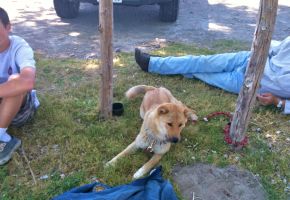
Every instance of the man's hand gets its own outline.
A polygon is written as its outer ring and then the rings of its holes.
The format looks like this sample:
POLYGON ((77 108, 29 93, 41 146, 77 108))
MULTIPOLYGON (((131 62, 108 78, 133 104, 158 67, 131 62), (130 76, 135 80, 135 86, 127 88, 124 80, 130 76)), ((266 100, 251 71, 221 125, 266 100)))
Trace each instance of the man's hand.
POLYGON ((257 94, 257 98, 259 102, 263 105, 267 106, 268 105, 275 105, 276 107, 277 103, 278 105, 279 99, 270 93, 264 93, 262 94, 257 94))

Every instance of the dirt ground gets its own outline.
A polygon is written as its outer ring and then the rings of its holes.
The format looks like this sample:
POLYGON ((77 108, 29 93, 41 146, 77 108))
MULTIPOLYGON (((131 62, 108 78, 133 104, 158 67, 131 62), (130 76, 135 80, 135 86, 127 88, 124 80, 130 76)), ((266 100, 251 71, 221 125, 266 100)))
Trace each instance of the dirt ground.
POLYGON ((239 169, 234 166, 229 166, 225 168, 218 168, 214 166, 210 165, 202 164, 196 164, 191 166, 175 167, 173 173, 173 178, 179 187, 183 196, 187 200, 264 200, 268 198, 262 186, 259 182, 258 178, 251 173, 247 171, 239 169))
MULTIPOLYGON (((256 23, 256 15, 258 11, 259 4, 259 0, 244 1, 228 0, 180 0, 180 8, 179 17, 176 23, 166 23, 160 22, 158 18, 159 10, 158 6, 127 7, 123 6, 115 6, 114 11, 114 50, 120 51, 132 52, 136 46, 141 46, 151 48, 158 47, 160 42, 169 41, 174 41, 199 44, 202 45, 209 45, 213 40, 222 39, 235 39, 251 43, 256 23)), ((56 16, 53 6, 53 0, 34 0, 26 1, 11 0, 7 1, 0 1, 0 6, 4 7, 9 12, 11 19, 14 24, 14 33, 20 35, 28 41, 35 50, 42 53, 47 56, 58 57, 75 57, 84 59, 98 57, 100 48, 99 43, 99 34, 97 29, 99 21, 98 16, 98 7, 90 4, 82 4, 79 17, 68 20, 62 20, 56 16)), ((273 38, 279 40, 289 35, 290 29, 290 0, 280 0, 275 32, 273 38)))
MULTIPOLYGON (((145 48, 158 48, 161 42, 174 41, 186 43, 194 43, 203 46, 209 45, 212 41, 220 39, 237 39, 251 44, 256 23, 256 16, 259 5, 259 0, 238 1, 234 0, 180 0, 180 12, 178 20, 174 23, 164 23, 159 21, 158 16, 159 6, 128 7, 120 6, 114 7, 114 50, 130 52, 137 46, 141 46, 145 48)), ((9 13, 11 20, 14 25, 13 33, 26 39, 36 51, 48 57, 74 57, 84 59, 99 57, 99 34, 97 30, 98 24, 98 7, 88 4, 82 4, 79 17, 74 19, 62 20, 56 16, 51 0, 35 0, 25 1, 12 0, 8 1, 0 1, 0 6, 5 8, 9 13)), ((176 167, 173 174, 174 179, 179 186, 183 195, 187 199, 209 200, 216 199, 230 200, 241 199, 262 200, 266 199, 265 192, 258 180, 249 172, 238 169, 233 166, 222 169, 209 165, 197 164, 193 166, 176 167)), ((290 34, 290 0, 280 0, 278 14, 273 38, 279 41, 290 34)))

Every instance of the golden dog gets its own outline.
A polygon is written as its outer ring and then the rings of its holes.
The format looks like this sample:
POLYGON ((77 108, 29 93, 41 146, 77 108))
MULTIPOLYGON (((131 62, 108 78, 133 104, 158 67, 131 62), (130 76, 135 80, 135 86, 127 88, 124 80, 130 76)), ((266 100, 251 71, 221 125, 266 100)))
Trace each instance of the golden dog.
POLYGON ((185 106, 172 95, 170 91, 163 87, 157 88, 151 86, 139 85, 129 89, 126 93, 127 98, 131 99, 135 97, 139 94, 145 94, 140 109, 140 115, 143 120, 143 123, 140 132, 133 143, 132 143, 124 150, 107 163, 106 166, 114 165, 119 158, 134 152, 138 149, 146 149, 154 153, 151 159, 140 168, 133 176, 134 179, 140 178, 150 171, 160 160, 165 153, 170 150, 171 143, 177 143, 180 139, 181 132, 188 120, 196 121, 197 117, 194 112, 185 106))

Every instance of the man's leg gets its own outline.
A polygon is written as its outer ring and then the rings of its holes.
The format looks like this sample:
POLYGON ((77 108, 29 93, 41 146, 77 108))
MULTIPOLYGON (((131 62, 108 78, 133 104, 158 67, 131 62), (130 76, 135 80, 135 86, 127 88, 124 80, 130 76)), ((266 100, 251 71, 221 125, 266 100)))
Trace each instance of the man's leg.
POLYGON ((231 72, 211 73, 197 73, 190 75, 210 85, 223 89, 223 90, 237 94, 238 94, 243 84, 244 80, 244 72, 238 70, 238 71, 231 72))
POLYGON ((177 57, 158 57, 150 56, 148 71, 149 72, 160 74, 165 74, 169 75, 180 74, 185 75, 183 74, 205 73, 228 72, 233 71, 242 66, 247 67, 248 58, 250 57, 250 52, 246 51, 242 51, 235 53, 228 53, 211 55, 191 56, 192 55, 177 57))
POLYGON ((21 145, 21 141, 18 139, 14 137, 8 137, 10 136, 6 131, 8 127, 20 109, 21 106, 26 95, 21 95, 13 97, 3 98, 2 99, 0 106, 0 138, 2 138, 2 140, 0 140, 0 165, 2 165, 9 161, 12 156, 13 152, 21 145))
POLYGON ((26 95, 25 93, 25 95, 21 95, 13 97, 5 98, 3 98, 1 103, 0 106, 0 128, 7 128, 20 109, 21 106, 26 95))

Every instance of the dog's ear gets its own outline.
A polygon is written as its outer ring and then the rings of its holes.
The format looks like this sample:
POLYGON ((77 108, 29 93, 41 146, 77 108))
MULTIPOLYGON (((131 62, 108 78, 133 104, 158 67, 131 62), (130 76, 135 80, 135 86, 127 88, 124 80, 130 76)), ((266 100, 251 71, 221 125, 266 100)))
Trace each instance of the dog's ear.
POLYGON ((185 108, 184 113, 185 115, 190 121, 195 122, 199 119, 198 118, 196 114, 194 113, 196 112, 186 107, 185 108))
POLYGON ((167 114, 169 111, 168 107, 165 105, 160 105, 158 108, 158 114, 162 115, 163 114, 167 114))

